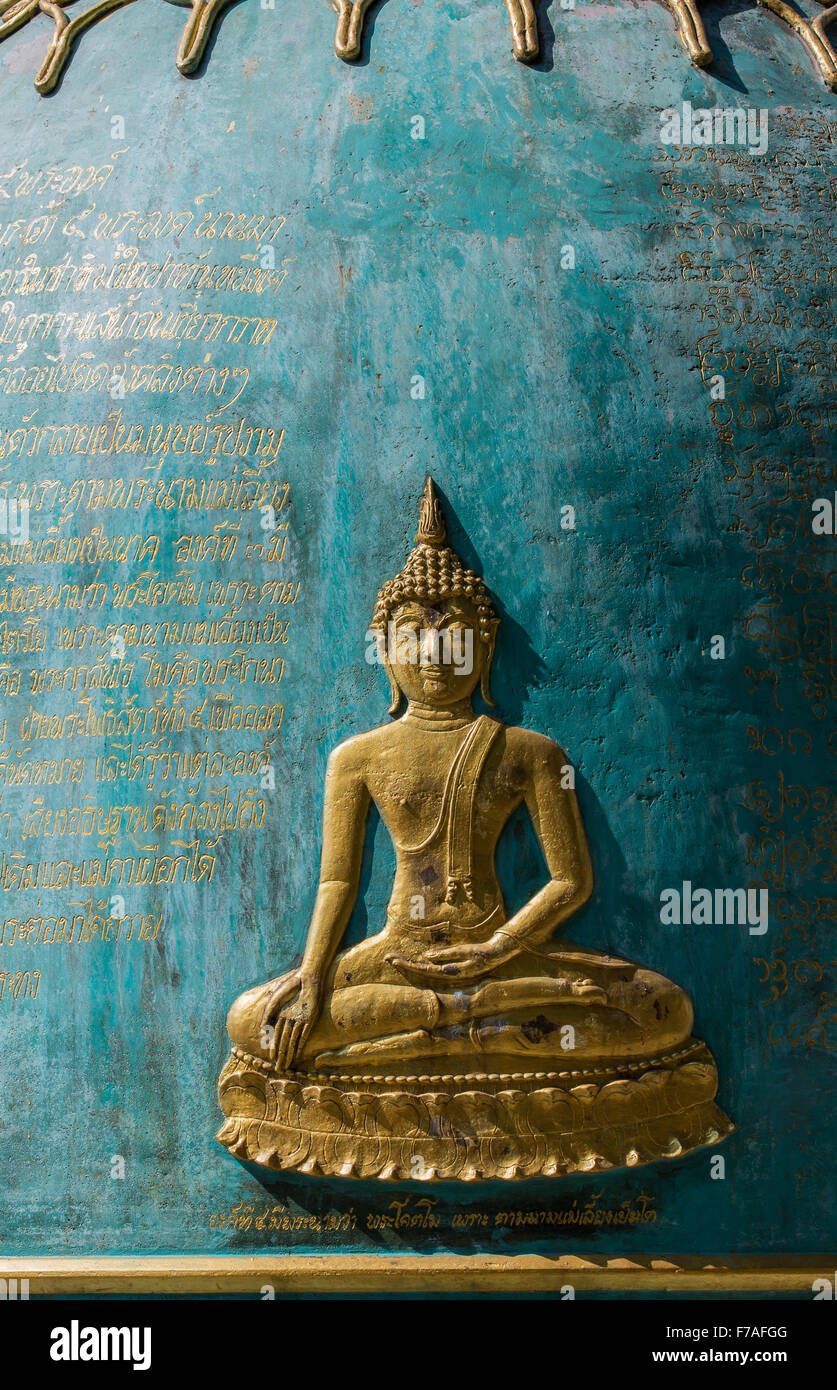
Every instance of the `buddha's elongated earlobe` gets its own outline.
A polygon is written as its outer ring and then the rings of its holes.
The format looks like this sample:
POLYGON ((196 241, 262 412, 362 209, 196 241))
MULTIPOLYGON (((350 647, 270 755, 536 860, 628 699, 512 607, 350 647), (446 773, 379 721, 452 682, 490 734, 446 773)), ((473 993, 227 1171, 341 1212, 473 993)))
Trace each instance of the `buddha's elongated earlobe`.
POLYGON ((495 703, 490 692, 490 672, 494 654, 497 623, 493 622, 487 644, 487 649, 483 659, 480 681, 480 692, 483 699, 490 708, 495 708, 495 703))
POLYGON ((403 697, 403 693, 396 680, 391 666, 388 660, 384 659, 384 664, 389 682, 391 693, 391 701, 388 712, 391 717, 396 717, 399 713, 403 697))

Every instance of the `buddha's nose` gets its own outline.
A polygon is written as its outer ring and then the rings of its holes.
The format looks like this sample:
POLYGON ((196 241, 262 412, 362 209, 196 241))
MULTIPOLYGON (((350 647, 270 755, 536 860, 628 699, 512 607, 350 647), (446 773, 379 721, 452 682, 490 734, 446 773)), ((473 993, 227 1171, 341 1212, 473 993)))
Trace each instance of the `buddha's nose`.
POLYGON ((420 645, 420 665, 425 666, 437 666, 441 665, 439 634, 435 629, 428 629, 422 633, 420 645))

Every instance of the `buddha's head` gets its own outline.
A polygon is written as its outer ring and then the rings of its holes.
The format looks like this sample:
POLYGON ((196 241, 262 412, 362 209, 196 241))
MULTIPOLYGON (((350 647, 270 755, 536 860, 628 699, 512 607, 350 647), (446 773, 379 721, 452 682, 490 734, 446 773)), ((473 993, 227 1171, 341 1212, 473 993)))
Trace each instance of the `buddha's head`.
POLYGON ((414 546, 402 571, 381 588, 370 627, 388 673, 392 692, 391 715, 398 714, 402 699, 443 710, 470 698, 478 685, 487 704, 492 705, 489 683, 498 616, 484 583, 447 544, 443 512, 431 478, 427 478, 414 546))

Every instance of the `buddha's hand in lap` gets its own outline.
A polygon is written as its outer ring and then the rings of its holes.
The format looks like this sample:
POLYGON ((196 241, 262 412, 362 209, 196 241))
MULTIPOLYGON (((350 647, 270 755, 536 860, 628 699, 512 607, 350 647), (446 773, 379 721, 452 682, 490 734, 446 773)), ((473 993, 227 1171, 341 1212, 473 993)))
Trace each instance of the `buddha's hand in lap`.
POLYGON ((283 977, 270 996, 262 1017, 262 1030, 269 1029, 269 1050, 278 1069, 285 1070, 292 1068, 320 1014, 323 997, 322 982, 315 976, 298 969, 283 977))
POLYGON ((499 966, 519 953, 519 948, 510 937, 497 933, 487 941, 478 945, 472 945, 465 943, 444 947, 429 948, 422 958, 412 959, 397 954, 387 955, 387 961, 399 972, 406 975, 419 975, 430 981, 442 983, 463 978, 478 978, 490 974, 499 966))
MULTIPOLYGON (((437 984, 464 979, 473 980, 491 975, 496 968, 519 953, 520 949, 508 935, 498 933, 487 942, 477 946, 464 944, 429 949, 423 958, 415 960, 392 954, 386 958, 394 968, 407 976, 419 976, 428 982, 437 984)), ((606 1004, 608 1000, 607 992, 594 981, 570 969, 566 975, 553 977, 554 991, 568 1002, 587 1004, 606 1004)))

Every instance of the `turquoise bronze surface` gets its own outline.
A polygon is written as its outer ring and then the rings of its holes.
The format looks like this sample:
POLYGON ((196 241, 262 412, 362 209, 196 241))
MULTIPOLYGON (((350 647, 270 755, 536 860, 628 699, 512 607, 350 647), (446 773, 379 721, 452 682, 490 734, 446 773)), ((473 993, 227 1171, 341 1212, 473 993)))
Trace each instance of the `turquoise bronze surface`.
MULTIPOLYGON (((23 629, 11 582, 108 585, 98 616, 36 605, 44 649, 4 649, 1 972, 41 971, 38 997, 0 998, 5 1098, 2 1213, 5 1248, 58 1254, 263 1249, 262 1208, 282 1203, 294 1219, 267 1239, 296 1250, 427 1249, 423 1228, 386 1226, 392 1195, 260 1175, 226 1155, 214 1140, 228 1001, 300 955, 316 887, 316 864, 303 850, 318 819, 327 752, 344 737, 384 720, 390 693, 366 658, 363 627, 379 584, 408 539, 406 516, 429 468, 445 495, 453 544, 489 579, 503 606, 493 692, 505 719, 560 737, 571 759, 596 871, 595 895, 576 920, 575 940, 652 964, 688 990, 723 1079, 718 1101, 736 1121, 721 1182, 701 1155, 655 1169, 542 1181, 539 1206, 656 1212, 619 1225, 625 1251, 706 1250, 782 1252, 835 1244, 830 1180, 835 1121, 823 1104, 833 1069, 833 821, 818 788, 833 780, 834 664, 829 571, 807 528, 811 498, 834 491, 830 305, 821 249, 830 256, 834 209, 814 156, 834 132, 834 104, 786 31, 757 12, 706 13, 719 62, 711 71, 688 66, 671 23, 657 6, 586 5, 541 14, 541 59, 529 68, 502 58, 506 20, 497 2, 383 7, 355 67, 331 53, 329 11, 231 5, 194 77, 173 69, 186 12, 167 4, 126 4, 83 34, 57 88, 43 100, 32 88, 51 23, 41 16, 0 45, 0 88, 6 145, 0 184, 0 467, 10 495, 43 496, 28 518, 34 543, 104 527, 110 552, 94 537, 82 558, 22 564, 3 551, 0 623, 23 629), (251 622, 276 614, 260 640, 282 681, 239 668, 231 703, 189 686, 188 660, 220 658, 207 636, 127 648, 135 668, 126 688, 88 689, 96 724, 57 741, 28 715, 88 717, 80 689, 34 689, 30 672, 86 662, 62 645, 62 628, 165 621, 251 622), (753 104, 771 112, 766 163, 720 148, 711 167, 660 144, 660 110, 753 104), (714 889, 761 883, 772 893, 769 930, 660 922, 660 893, 687 881, 714 889), (137 881, 105 890, 80 869, 77 881, 22 887, 27 863, 105 860, 133 858, 137 881), (40 798, 54 806, 102 806, 93 835, 39 835, 40 798), (83 779, 35 786, 14 776, 21 759, 85 756, 83 779), (268 727, 236 728, 225 707, 275 705, 268 727), (79 486, 88 479, 123 480, 124 509, 79 486), (136 733, 124 711, 160 700, 158 724, 136 733), (182 586, 152 611, 145 572, 182 586), (218 583, 287 584, 266 603, 218 583), (118 933, 111 894, 135 921, 118 933), (275 532, 263 529, 260 505, 275 505, 275 532), (113 1156, 125 1158, 126 1180, 111 1178, 113 1156), (772 209, 758 201, 769 170, 772 209)), ((434 1191, 434 1249, 564 1249, 566 1230, 499 1222, 509 1200, 498 1186, 464 1198, 434 1191), (455 1214, 480 1207, 488 1224, 453 1225, 455 1214)), ((372 824, 350 941, 360 941, 382 919, 394 861, 382 826, 372 824)), ((516 822, 500 845, 500 877, 510 905, 530 896, 544 874, 532 837, 516 822)), ((611 1250, 614 1230, 590 1218, 588 1249, 611 1250)), ((237 630, 214 630, 232 659, 237 630)))

